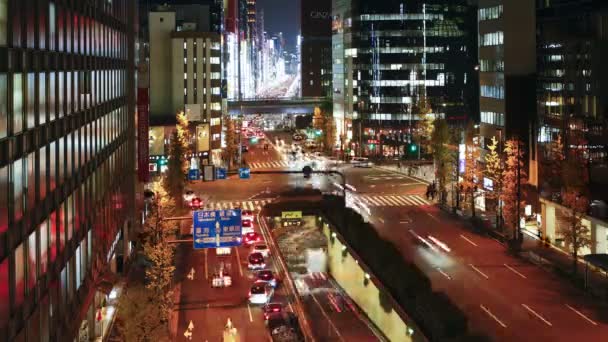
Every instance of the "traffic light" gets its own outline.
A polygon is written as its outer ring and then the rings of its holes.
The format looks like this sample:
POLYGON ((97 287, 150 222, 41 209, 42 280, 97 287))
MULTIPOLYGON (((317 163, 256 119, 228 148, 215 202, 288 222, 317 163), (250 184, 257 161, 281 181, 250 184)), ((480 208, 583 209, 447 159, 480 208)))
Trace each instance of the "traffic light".
POLYGON ((321 129, 317 129, 316 131, 315 129, 315 134, 317 137, 322 135, 322 131, 321 129))
POLYGON ((410 147, 410 151, 412 152, 416 152, 417 150, 417 145, 413 144, 411 144, 410 147))
POLYGON ((158 164, 162 166, 167 165, 168 162, 166 158, 165 157, 161 157, 163 158, 159 159, 158 164))

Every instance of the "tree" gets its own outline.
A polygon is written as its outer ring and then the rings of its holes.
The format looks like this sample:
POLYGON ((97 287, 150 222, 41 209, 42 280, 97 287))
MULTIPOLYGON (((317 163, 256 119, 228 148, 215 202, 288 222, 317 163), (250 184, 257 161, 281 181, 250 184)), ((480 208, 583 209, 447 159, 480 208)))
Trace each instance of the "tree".
POLYGON ((564 151, 564 147, 561 135, 558 135, 556 139, 551 142, 548 146, 547 157, 547 166, 544 173, 545 178, 551 192, 559 194, 563 183, 563 178, 562 174, 564 167, 565 156, 564 151))
POLYGON ((565 217, 565 225, 560 225, 559 232, 563 238, 564 242, 570 250, 572 257, 572 272, 577 273, 578 254, 579 250, 591 246, 593 242, 590 230, 588 226, 583 224, 582 220, 589 208, 589 200, 574 190, 570 189, 562 192, 562 202, 567 208, 562 211, 565 217))
POLYGON ((499 227, 500 219, 499 200, 502 189, 503 169, 503 165, 501 157, 498 152, 498 140, 493 135, 490 146, 488 145, 489 152, 485 156, 485 174, 488 179, 492 180, 492 189, 486 189, 486 199, 489 199, 492 204, 490 210, 495 210, 497 222, 497 227, 499 227))
POLYGON ((179 141, 182 145, 182 150, 188 154, 192 153, 190 146, 190 142, 191 136, 189 126, 189 122, 186 114, 182 111, 176 114, 176 129, 179 139, 179 141))
POLYGON ((228 168, 232 168, 233 163, 238 153, 237 134, 240 134, 240 132, 237 133, 236 129, 236 125, 233 119, 228 115, 224 117, 225 135, 225 142, 226 146, 223 152, 223 158, 228 164, 228 168))
POLYGON ((168 167, 166 177, 164 178, 166 187, 170 195, 175 198, 179 198, 183 193, 185 187, 186 179, 187 165, 185 157, 185 151, 183 148, 183 144, 180 140, 180 136, 176 129, 172 135, 170 145, 170 154, 167 167, 168 167))
POLYGON ((518 212, 522 212, 524 204, 521 200, 521 185, 525 183, 526 177, 523 161, 523 152, 521 148, 521 141, 514 139, 506 140, 504 151, 506 155, 506 159, 503 174, 503 186, 500 196, 503 206, 502 215, 507 226, 513 230, 513 239, 517 238, 516 230, 519 224, 520 217, 518 217, 518 212))
POLYGON ((151 264, 145 271, 147 282, 146 288, 150 290, 155 297, 157 304, 170 312, 173 304, 172 299, 171 283, 175 269, 173 262, 174 248, 165 241, 161 241, 157 243, 151 242, 144 244, 144 254, 151 264))
POLYGON ((119 317, 117 324, 123 340, 128 341, 146 342, 169 341, 169 333, 166 318, 170 313, 164 308, 158 305, 152 293, 141 285, 135 285, 127 288, 119 298, 118 307, 119 317))
POLYGON ((333 152, 334 147, 336 144, 336 128, 335 121, 333 116, 327 116, 325 119, 324 132, 323 130, 324 136, 324 145, 325 149, 329 152, 333 152))
POLYGON ((419 119, 417 120, 416 125, 413 136, 414 141, 419 145, 419 151, 423 150, 427 153, 433 152, 431 150, 432 143, 430 138, 431 138, 434 127, 433 122, 436 120, 432 114, 432 109, 428 100, 424 97, 422 97, 419 102, 417 110, 419 119))
POLYGON ((451 173, 453 163, 448 147, 450 135, 446 119, 438 119, 433 122, 433 129, 431 137, 431 146, 433 151, 435 167, 436 172, 435 177, 438 183, 438 188, 441 198, 442 203, 445 203, 445 196, 448 180, 451 173))
POLYGON ((479 161, 480 161, 481 152, 478 143, 478 137, 475 136, 475 130, 471 122, 467 128, 465 138, 465 169, 460 186, 462 191, 465 195, 465 201, 470 200, 469 204, 472 216, 475 217, 475 199, 479 196, 483 177, 482 169, 479 161))

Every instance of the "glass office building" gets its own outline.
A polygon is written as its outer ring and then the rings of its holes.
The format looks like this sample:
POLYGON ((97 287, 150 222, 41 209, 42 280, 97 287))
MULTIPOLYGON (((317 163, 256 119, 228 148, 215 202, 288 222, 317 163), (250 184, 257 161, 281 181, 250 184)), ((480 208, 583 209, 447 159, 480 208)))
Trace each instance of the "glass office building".
POLYGON ((0 341, 72 341, 78 338, 93 338, 96 333, 94 312, 102 304, 98 301, 101 281, 111 272, 119 272, 122 266, 121 255, 128 255, 128 230, 134 210, 134 124, 134 0, 95 1, 0 0, 0 341))
POLYGON ((478 86, 477 76, 474 67, 477 62, 475 10, 464 1, 437 0, 429 1, 388 1, 334 0, 332 4, 332 45, 334 114, 343 147, 364 155, 387 154, 386 147, 391 146, 390 153, 397 152, 394 147, 406 144, 410 138, 410 133, 419 117, 421 100, 425 97, 430 102, 433 114, 457 122, 476 116, 478 99, 476 90, 478 86))

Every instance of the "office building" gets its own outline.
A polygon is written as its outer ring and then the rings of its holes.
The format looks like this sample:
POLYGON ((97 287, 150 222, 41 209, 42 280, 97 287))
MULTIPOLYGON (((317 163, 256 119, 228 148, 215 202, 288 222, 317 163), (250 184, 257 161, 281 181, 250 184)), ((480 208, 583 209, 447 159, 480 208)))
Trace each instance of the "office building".
POLYGON ((331 98, 331 84, 332 80, 331 73, 332 65, 331 36, 331 2, 326 0, 310 0, 301 2, 301 33, 302 37, 301 48, 301 88, 302 96, 327 96, 331 98))
POLYGON ((209 160, 214 149, 218 151, 221 147, 221 50, 220 35, 213 32, 199 31, 197 23, 176 21, 176 12, 165 8, 149 13, 150 51, 150 120, 152 126, 175 124, 175 113, 185 111, 191 124, 196 128, 195 141, 191 141, 202 158, 209 160))
MULTIPOLYGON (((535 171, 536 155, 533 148, 535 144, 529 145, 529 132, 535 127, 536 107, 535 79, 536 61, 535 28, 535 3, 528 0, 480 0, 478 4, 479 64, 477 68, 479 72, 480 94, 480 124, 479 129, 480 145, 485 151, 494 136, 498 140, 499 154, 504 146, 504 141, 510 138, 518 138, 524 145, 531 164, 530 170, 535 171)), ((479 209, 486 208, 483 194, 477 198, 479 209)), ((492 179, 484 178, 484 187, 491 189, 493 185, 492 179)), ((528 172, 531 183, 536 184, 536 172, 528 172)))
POLYGON ((129 234, 134 224, 135 136, 134 55, 137 12, 133 1, 123 0, 86 2, 74 1, 44 1, 0 0, 0 148, 0 278, 0 341, 88 341, 99 337, 101 327, 95 322, 95 313, 104 303, 112 288, 112 274, 121 271, 130 251, 129 234))
POLYGON ((563 153, 567 159, 576 158, 576 162, 584 173, 585 186, 580 191, 591 200, 591 215, 583 221, 590 229, 594 244, 580 254, 608 252, 608 229, 606 205, 608 198, 608 134, 606 124, 608 113, 608 99, 605 94, 608 87, 608 67, 605 61, 608 54, 608 2, 601 0, 554 0, 549 2, 538 2, 536 11, 537 17, 537 99, 538 127, 537 131, 539 187, 542 217, 542 233, 552 241, 559 238, 559 225, 564 224, 563 211, 560 205, 560 194, 563 184, 555 182, 555 177, 551 177, 551 164, 555 157, 552 152, 555 141, 560 137, 563 145, 563 153))
POLYGON ((419 117, 419 107, 423 98, 428 99, 434 116, 444 116, 453 122, 462 122, 478 113, 476 92, 478 84, 475 67, 477 60, 475 11, 465 0, 453 1, 389 1, 333 0, 332 7, 333 111, 342 148, 363 155, 402 154, 404 146, 411 138, 411 131, 419 117))

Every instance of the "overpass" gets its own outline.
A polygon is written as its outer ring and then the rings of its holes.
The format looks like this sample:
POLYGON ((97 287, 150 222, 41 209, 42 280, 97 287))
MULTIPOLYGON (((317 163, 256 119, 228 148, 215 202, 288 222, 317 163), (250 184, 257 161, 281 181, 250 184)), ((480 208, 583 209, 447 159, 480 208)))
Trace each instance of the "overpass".
POLYGON ((313 113, 315 107, 321 106, 322 103, 326 101, 326 97, 307 97, 297 98, 294 97, 290 98, 256 98, 237 100, 228 100, 228 112, 230 115, 249 114, 309 114, 313 113))

